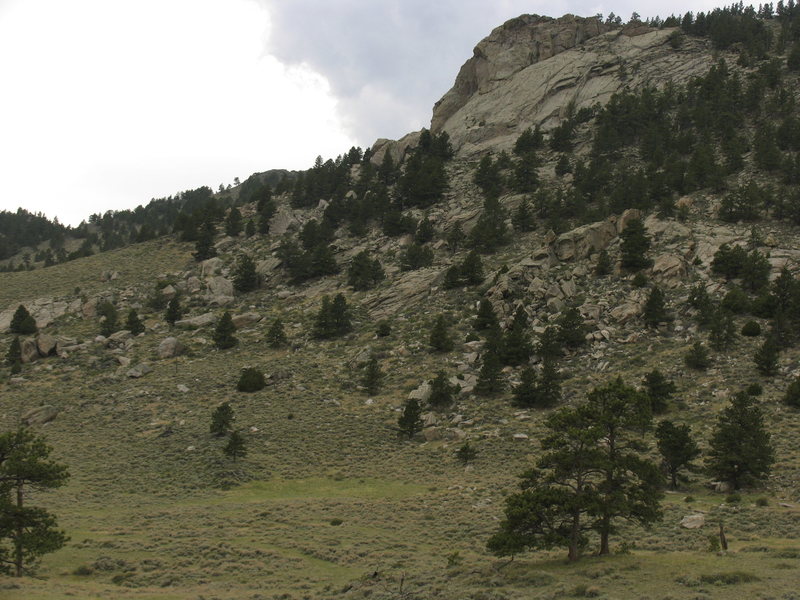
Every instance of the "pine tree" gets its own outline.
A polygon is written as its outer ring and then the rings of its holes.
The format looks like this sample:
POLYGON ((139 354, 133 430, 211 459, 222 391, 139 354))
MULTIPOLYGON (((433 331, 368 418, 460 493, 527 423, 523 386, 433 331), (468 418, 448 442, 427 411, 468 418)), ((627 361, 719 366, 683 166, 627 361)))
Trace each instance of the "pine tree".
POLYGON ((578 348, 586 343, 586 335, 587 329, 579 310, 575 306, 565 310, 561 315, 557 321, 558 331, 558 337, 562 346, 572 349, 578 348))
POLYGON ((751 485, 763 480, 770 472, 775 460, 775 451, 764 423, 763 414, 755 398, 744 392, 739 392, 731 399, 730 405, 721 412, 717 420, 716 426, 709 443, 709 449, 706 467, 712 475, 720 480, 729 482, 736 491, 743 485, 751 485))
POLYGON ((455 453, 456 458, 465 465, 470 463, 474 461, 477 457, 477 451, 472 447, 468 441, 463 443, 455 453))
POLYGON ((232 207, 227 216, 225 222, 225 231, 227 236, 236 237, 242 232, 242 216, 240 211, 236 207, 232 207))
POLYGON ((21 364, 21 345, 19 336, 15 336, 12 340, 10 344, 7 352, 5 358, 6 364, 13 367, 17 364, 21 364))
POLYGON ((12 333, 24 335, 35 334, 38 330, 34 319, 23 305, 19 305, 12 317, 9 327, 9 331, 12 333))
POLYGON ((417 243, 421 245, 432 241, 436 234, 436 231, 431 221, 425 216, 417 225, 414 238, 417 243))
POLYGON ((627 223, 620 235, 622 239, 621 246, 621 263, 623 268, 632 271, 638 271, 649 266, 652 262, 645 256, 650 248, 650 240, 646 233, 646 229, 643 223, 640 219, 631 219, 627 223))
POLYGON ((796 377, 788 386, 782 401, 788 406, 795 408, 800 408, 800 377, 796 377))
POLYGON ((512 216, 512 223, 515 229, 520 232, 528 232, 535 229, 535 219, 528 200, 526 196, 521 202, 512 216))
POLYGON ((276 349, 284 346, 288 344, 288 340, 284 330, 283 324, 279 318, 275 318, 266 335, 266 340, 269 347, 276 349))
POLYGON ((650 401, 650 407, 653 414, 659 414, 666 411, 672 398, 673 394, 677 391, 677 387, 673 381, 667 379, 660 371, 656 369, 646 374, 643 382, 644 390, 650 401))
POLYGON ((410 398, 405 403, 401 414, 398 420, 398 429, 401 436, 411 439, 423 429, 423 422, 421 417, 422 411, 418 401, 414 398, 410 398))
POLYGON ((737 337, 737 333, 733 314, 723 309, 717 309, 713 314, 709 323, 709 340, 711 348, 717 351, 722 351, 728 349, 733 343, 737 337))
POLYGON ((181 306, 179 297, 176 294, 168 303, 164 318, 167 323, 171 326, 174 326, 176 322, 180 319, 183 314, 183 310, 181 306))
POLYGON ((214 245, 214 239, 216 232, 216 228, 213 222, 209 219, 204 222, 200 229, 195 247, 194 257, 196 261, 200 262, 216 256, 216 249, 214 245))
POLYGON ((129 331, 134 335, 138 335, 144 332, 145 328, 138 316, 138 315, 135 309, 130 309, 126 320, 125 329, 129 331))
POLYGON ((432 349, 437 352, 449 352, 453 349, 454 344, 449 332, 448 324, 445 315, 441 314, 435 320, 430 333, 429 343, 432 349))
POLYGON ((529 366, 522 370, 520 377, 520 383, 513 388, 513 401, 515 405, 527 408, 533 408, 537 407, 538 403, 537 385, 538 379, 535 369, 529 366))
POLYGON ((690 368, 698 370, 706 370, 711 364, 711 360, 708 355, 708 352, 700 341, 696 341, 688 352, 684 356, 685 364, 690 368))
POLYGON ((555 361, 545 359, 542 363, 542 368, 538 380, 536 388, 537 402, 538 407, 545 408, 549 408, 555 406, 561 399, 561 383, 562 377, 557 368, 555 361))
POLYGON ((461 267, 457 265, 451 265, 446 271, 442 283, 442 287, 448 290, 458 288, 462 286, 461 267))
POLYGON ((522 364, 528 361, 533 352, 533 348, 527 330, 528 320, 526 311, 522 306, 518 306, 511 324, 503 337, 502 348, 502 360, 504 364, 515 366, 522 364))
POLYGON ((563 350, 562 340, 560 332, 560 328, 553 326, 548 326, 540 335, 536 348, 536 352, 542 360, 555 360, 562 356, 563 350))
POLYGON ((238 258, 233 274, 233 284, 236 291, 246 293, 257 289, 259 285, 259 279, 255 262, 251 257, 246 254, 241 254, 238 258))
POLYGON ((372 395, 377 394, 381 387, 384 375, 376 358, 375 357, 371 357, 364 367, 364 371, 361 382, 367 394, 372 395))
POLYGON ((461 246, 466 238, 466 236, 463 231, 460 223, 456 222, 447 233, 446 241, 451 252, 455 253, 461 246))
POLYGON ((474 390, 476 394, 483 396, 488 396, 496 394, 502 391, 504 387, 504 383, 502 379, 502 363, 498 352, 491 350, 484 350, 482 364, 474 390))
POLYGON ((458 390, 458 386, 450 383, 444 370, 440 370, 437 374, 435 378, 430 381, 430 395, 427 403, 435 410, 442 410, 447 408, 452 404, 454 397, 458 390))
POLYGON ((238 344, 238 340, 234 335, 236 329, 230 314, 227 310, 220 319, 212 335, 212 338, 216 347, 221 350, 232 348, 238 344))
POLYGON ((343 295, 340 293, 331 301, 329 296, 324 296, 320 310, 316 318, 313 332, 314 336, 320 339, 328 339, 346 334, 352 329, 350 317, 350 311, 346 301, 343 295))
POLYGON ((656 436, 658 449, 662 456, 662 462, 665 470, 670 479, 670 489, 677 489, 679 479, 686 479, 679 474, 684 470, 694 472, 698 468, 692 463, 701 453, 696 443, 691 437, 691 431, 689 425, 675 425, 670 421, 664 420, 659 423, 656 429, 656 436))
POLYGON ((69 538, 57 526, 56 518, 44 509, 24 505, 25 499, 29 497, 31 490, 40 490, 61 487, 69 477, 66 467, 51 460, 50 455, 52 451, 43 438, 22 427, 17 430, 0 435, 0 535, 0 555, 9 557, 4 561, 11 566, 16 577, 21 577, 40 556, 60 549, 69 538), (6 539, 11 548, 4 548, 6 539))
POLYGON ((248 237, 253 237, 256 233, 256 226, 253 220, 251 219, 246 222, 247 223, 245 227, 245 235, 248 237))
POLYGON ((348 284, 358 291, 368 290, 378 284, 385 276, 383 269, 378 259, 371 259, 368 251, 364 250, 352 258, 348 271, 348 284))
POLYGON ((266 382, 263 373, 258 369, 251 367, 244 367, 241 372, 239 380, 237 384, 237 391, 250 393, 259 391, 266 386, 266 382))
POLYGON ((484 297, 480 302, 475 320, 473 326, 477 331, 485 331, 499 326, 498 319, 493 306, 490 300, 484 297))
POLYGON ((466 286, 472 286, 481 284, 484 280, 484 276, 482 260, 478 252, 472 249, 465 258, 460 268, 460 275, 466 286))
POLYGON ((227 445, 223 448, 223 452, 235 462, 240 458, 245 457, 247 453, 246 442, 245 438, 237 431, 232 431, 229 435, 227 445))
POLYGON ((603 277, 611 273, 612 269, 612 265, 611 260, 607 251, 603 248, 598 255, 598 259, 595 268, 595 274, 599 277, 603 277))
POLYGON ((228 402, 224 402, 217 407, 212 414, 210 428, 210 433, 217 437, 222 437, 228 434, 231 428, 234 418, 235 418, 233 409, 228 402))
POLYGON ((405 252, 401 256, 401 271, 417 270, 421 268, 430 266, 433 262, 433 252, 430 248, 422 246, 414 242, 407 247, 405 252))
POLYGON ((778 373, 778 369, 779 347, 773 336, 768 336, 760 347, 756 352, 754 356, 754 361, 757 369, 764 377, 771 377, 778 373))
POLYGON ((96 311, 101 320, 100 334, 107 337, 119 330, 118 319, 118 313, 114 304, 108 301, 104 301, 98 305, 96 311))
POLYGON ((658 286, 652 288, 643 308, 643 318, 646 325, 652 328, 657 328, 661 323, 671 320, 667 312, 664 294, 658 286))

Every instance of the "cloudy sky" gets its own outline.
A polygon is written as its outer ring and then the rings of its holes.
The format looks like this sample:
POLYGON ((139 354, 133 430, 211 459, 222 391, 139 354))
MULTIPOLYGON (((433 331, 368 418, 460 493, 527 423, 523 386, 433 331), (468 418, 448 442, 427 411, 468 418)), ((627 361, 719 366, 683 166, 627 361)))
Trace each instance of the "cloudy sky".
POLYGON ((719 3, 702 0, 619 2, 486 0, 98 0, 0 0, 0 209, 13 210, 20 206, 74 225, 95 212, 128 208, 202 184, 215 187, 269 168, 308 168, 316 156, 332 157, 355 145, 367 148, 378 137, 395 138, 429 124, 432 105, 450 88, 461 64, 470 57, 475 44, 503 21, 523 13, 592 15, 613 12, 627 19, 635 9, 644 17, 709 9, 719 3))

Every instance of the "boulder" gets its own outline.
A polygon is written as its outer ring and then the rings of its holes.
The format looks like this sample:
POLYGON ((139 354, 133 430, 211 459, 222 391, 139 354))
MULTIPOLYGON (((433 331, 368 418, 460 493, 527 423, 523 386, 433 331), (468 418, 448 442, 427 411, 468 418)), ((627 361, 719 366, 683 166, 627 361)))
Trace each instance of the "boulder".
POLYGON ((38 359, 40 357, 38 347, 36 340, 32 338, 28 338, 26 339, 22 339, 20 343, 21 351, 21 363, 29 363, 38 359))
POLYGON ((270 257, 270 258, 263 260, 257 262, 256 267, 256 272, 262 277, 266 277, 272 274, 281 264, 280 260, 274 257, 270 257))
POLYGON ((623 324, 638 316, 641 311, 639 304, 635 303, 625 303, 611 309, 609 313, 612 319, 613 319, 619 323, 623 324))
POLYGON ((56 338, 47 334, 39 334, 36 340, 38 351, 41 356, 46 357, 56 353, 57 342, 56 338))
POLYGON ((195 276, 190 276, 186 281, 186 290, 191 294, 196 293, 202 290, 202 283, 200 279, 195 276))
POLYGON ((59 412, 58 409, 51 405, 44 405, 29 410, 22 415, 21 419, 23 424, 28 426, 45 424, 55 419, 59 412))
POLYGON ((171 358, 178 356, 184 353, 185 347, 181 341, 174 337, 168 337, 160 342, 157 351, 158 357, 162 359, 171 358))
POLYGON ((262 319, 262 315, 257 313, 251 312, 247 313, 238 315, 232 317, 233 325, 238 329, 254 324, 258 322, 262 319))
POLYGON ((678 256, 670 254, 662 254, 655 259, 652 269, 653 276, 660 281, 672 282, 680 280, 686 277, 687 273, 686 265, 682 258, 678 256))
POLYGON ((175 287, 171 285, 168 285, 161 289, 161 294, 165 299, 170 300, 175 297, 178 292, 175 287))
POLYGON ((208 289, 207 298, 208 303, 223 306, 231 303, 234 299, 234 287, 232 281, 224 277, 216 276, 208 279, 207 282, 208 289))
POLYGON ((698 529, 703 527, 705 523, 705 515, 701 513, 697 513, 695 514, 687 515, 682 518, 680 522, 680 526, 686 529, 698 529))
POLYGON ((409 393, 408 399, 415 399, 421 403, 427 402, 430 397, 431 393, 431 388, 429 383, 426 381, 419 385, 416 389, 409 393))
POLYGON ((208 278, 221 273, 223 262, 219 257, 212 257, 200 263, 201 275, 202 278, 208 278))
POLYGON ((175 326, 184 328, 194 329, 214 324, 217 319, 215 313, 209 312, 189 318, 176 321, 175 326))
POLYGON ((130 378, 140 378, 149 373, 152 372, 152 368, 145 363, 141 363, 128 370, 126 374, 130 378))

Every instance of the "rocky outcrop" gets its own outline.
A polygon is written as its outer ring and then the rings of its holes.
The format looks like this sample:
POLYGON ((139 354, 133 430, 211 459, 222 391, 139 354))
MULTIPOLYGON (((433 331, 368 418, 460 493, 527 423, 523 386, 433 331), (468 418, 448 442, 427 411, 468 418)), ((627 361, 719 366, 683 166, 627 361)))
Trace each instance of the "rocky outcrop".
POLYGON ((705 40, 688 40, 678 49, 672 48, 668 39, 673 29, 654 30, 644 26, 612 30, 595 18, 582 18, 568 15, 555 19, 524 14, 496 29, 476 46, 473 56, 462 67, 453 86, 434 107, 430 129, 435 133, 446 130, 458 155, 468 157, 490 150, 494 152, 510 149, 520 132, 537 124, 547 131, 559 124, 566 115, 567 107, 577 110, 605 104, 617 91, 651 85, 660 86, 673 79, 683 81, 707 71, 712 59, 705 40))

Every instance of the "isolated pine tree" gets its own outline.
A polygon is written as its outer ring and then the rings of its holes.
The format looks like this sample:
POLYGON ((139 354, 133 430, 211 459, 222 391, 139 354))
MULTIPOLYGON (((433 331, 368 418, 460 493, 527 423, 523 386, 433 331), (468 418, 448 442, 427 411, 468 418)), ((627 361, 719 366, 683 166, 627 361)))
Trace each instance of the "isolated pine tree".
POLYGON ((465 258, 460 268, 460 275, 465 285, 470 286, 480 285, 484 279, 484 274, 482 260, 479 253, 473 249, 465 258))
POLYGON ((667 420, 659 422, 655 432, 659 451, 662 457, 662 464, 670 480, 670 488, 674 490, 678 488, 678 481, 686 478, 681 475, 681 471, 686 470, 693 472, 698 469, 692 462, 702 453, 691 436, 691 431, 688 425, 677 425, 667 420))
POLYGON ((242 232, 242 216, 240 211, 236 207, 232 207, 227 216, 225 222, 225 231, 227 236, 236 237, 242 232))
POLYGON ((560 328, 553 326, 548 326, 540 335, 535 350, 542 360, 555 360, 562 356, 563 352, 563 345, 560 328))
POLYGON ((242 254, 238 257, 233 274, 233 284, 236 291, 244 293, 252 291, 258 288, 259 284, 259 279, 255 262, 251 257, 246 254, 242 254))
POLYGON ((759 373, 766 377, 771 377, 777 374, 779 365, 778 361, 780 349, 774 337, 768 336, 760 347, 756 352, 754 356, 754 362, 759 373))
POLYGON ((463 283, 461 275, 461 267, 458 265, 451 265, 445 272, 442 284, 442 287, 449 290, 461 287, 463 283))
POLYGON ((800 377, 796 377, 788 386, 782 401, 787 405, 793 408, 800 408, 800 377))
POLYGON ((166 309, 164 319, 170 326, 174 326, 176 322, 183 316, 183 310, 180 304, 180 300, 178 296, 174 296, 169 302, 166 309))
POLYGON ((485 331, 496 327, 499 325, 497 316, 494 309, 493 305, 489 299, 485 298, 480 301, 476 317, 473 325, 476 330, 481 331, 485 331))
POLYGON ((722 351, 728 349, 736 341, 737 334, 735 322, 733 314, 724 309, 717 309, 713 313, 708 324, 709 332, 709 341, 711 348, 717 351, 722 351))
POLYGON ((520 383, 513 388, 513 401, 515 405, 522 407, 529 408, 536 407, 538 398, 536 389, 538 378, 535 369, 529 366, 522 370, 520 377, 520 383))
POLYGON ((451 251, 455 253, 463 244, 466 237, 460 224, 457 221, 448 232, 446 237, 446 241, 451 251))
POLYGON ((266 340, 269 347, 277 349, 288 344, 288 340, 284 330, 283 324, 279 318, 275 318, 266 335, 266 340))
POLYGON ((21 345, 19 336, 15 336, 12 340, 10 344, 7 352, 5 357, 5 361, 7 365, 13 368, 16 364, 21 364, 21 345))
POLYGON ((565 309, 557 321, 559 341, 563 347, 574 349, 586 344, 586 337, 587 329, 580 311, 575 307, 565 309))
POLYGON ((643 308, 643 320, 648 327, 657 328, 660 324, 669 320, 670 318, 666 308, 665 296, 662 290, 657 286, 652 288, 643 308))
POLYGON ((458 386, 450 383, 444 370, 440 370, 437 374, 435 378, 430 381, 430 395, 427 403, 435 410, 441 410, 446 409, 452 404, 454 397, 458 390, 458 386))
POLYGON ((251 367, 246 367, 242 369, 239 380, 237 384, 237 391, 250 393, 259 391, 266 386, 266 382, 263 373, 258 369, 251 367))
POLYGON ((255 235, 256 233, 256 226, 253 220, 251 219, 247 221, 245 228, 245 234, 247 237, 251 237, 255 235))
POLYGON ((469 442, 464 442, 455 453, 456 458, 465 465, 470 463, 474 461, 477 457, 477 451, 471 446, 469 442))
POLYGON ((384 374, 380 367, 379 363, 375 357, 371 357, 366 363, 361 381, 361 383, 367 394, 372 395, 377 394, 381 387, 384 378, 384 374))
POLYGON ((488 396, 496 394, 502 391, 504 387, 504 383, 502 379, 502 364, 498 351, 484 350, 482 364, 474 390, 476 394, 483 396, 488 396))
POLYGON ((35 320, 23 305, 19 305, 12 318, 9 328, 9 332, 23 335, 34 334, 37 332, 37 328, 35 320))
POLYGON ((604 248, 599 254, 597 262, 595 266, 595 274, 599 277, 603 277, 610 274, 612 270, 612 263, 608 253, 604 248))
POLYGON ((533 347, 530 341, 527 328, 528 322, 527 314, 525 310, 522 306, 518 306, 511 324, 503 337, 502 348, 502 359, 504 364, 515 366, 522 364, 528 361, 533 352, 533 347))
POLYGON ((664 376, 660 371, 656 369, 646 374, 643 382, 644 390, 650 401, 651 410, 653 414, 660 414, 667 410, 673 395, 677 390, 675 383, 664 376))
POLYGON ((125 329, 129 331, 134 335, 138 335, 144 332, 145 328, 138 316, 138 315, 135 309, 130 309, 129 313, 128 313, 125 325, 125 329))
POLYGON ((698 370, 706 370, 711 364, 711 360, 705 347, 700 341, 696 341, 688 352, 684 356, 685 364, 690 368, 698 370))
POLYGON ((532 231, 535 227, 535 220, 527 196, 521 202, 512 215, 512 223, 515 229, 520 232, 527 232, 532 231))
POLYGON ((246 456, 247 451, 245 438, 237 431, 232 431, 229 435, 228 441, 226 445, 223 449, 223 452, 235 462, 240 458, 246 456))
POLYGON ((729 482, 737 491, 741 486, 754 484, 764 479, 770 472, 775 460, 775 451, 765 425, 762 411, 755 398, 744 392, 739 392, 731 399, 730 404, 720 414, 710 441, 706 467, 712 475, 720 480, 729 482))
POLYGON ((622 239, 621 246, 621 263, 623 268, 632 271, 638 271, 649 266, 651 262, 646 255, 650 248, 650 240, 646 233, 646 229, 643 223, 640 219, 630 219, 620 234, 622 239))
POLYGON ((562 377, 557 368, 554 360, 543 360, 542 367, 538 380, 536 389, 537 395, 537 406, 543 408, 547 408, 555 406, 561 399, 561 383, 562 377))
POLYGON ((225 402, 217 407, 212 414, 210 428, 210 433, 217 437, 221 437, 227 435, 231 428, 234 418, 234 412, 229 403, 225 402))
POLYGON ((228 349, 238 345, 238 340, 234 335, 236 329, 230 314, 227 310, 220 319, 212 335, 215 346, 219 349, 228 349))
POLYGON ((448 352, 453 349, 454 344, 449 332, 448 324, 445 315, 441 314, 436 319, 431 329, 429 343, 432 349, 437 352, 448 352))
POLYGON ((400 436, 411 439, 423 429, 422 410, 418 401, 414 398, 410 398, 405 403, 401 414, 398 420, 398 428, 400 436))
POLYGON ((114 304, 108 301, 104 301, 99 304, 96 310, 98 315, 101 319, 100 330, 101 335, 107 337, 119 330, 118 317, 118 313, 114 304))
POLYGON ((384 271, 378 259, 371 259, 368 251, 365 250, 354 256, 348 269, 348 284, 358 291, 368 290, 378 284, 385 276, 384 271))
POLYGON ((322 304, 315 321, 313 333, 316 338, 323 339, 328 339, 340 336, 349 332, 352 328, 350 317, 350 310, 344 297, 341 293, 336 295, 332 301, 329 296, 324 296, 322 300, 322 304))
POLYGON ((214 239, 216 232, 216 228, 213 222, 209 219, 204 222, 199 231, 195 247, 194 257, 196 261, 200 262, 216 256, 216 249, 214 246, 214 239))

